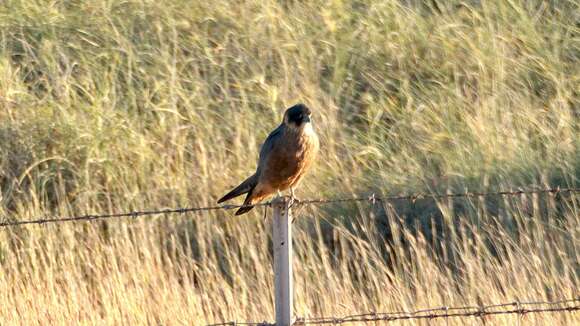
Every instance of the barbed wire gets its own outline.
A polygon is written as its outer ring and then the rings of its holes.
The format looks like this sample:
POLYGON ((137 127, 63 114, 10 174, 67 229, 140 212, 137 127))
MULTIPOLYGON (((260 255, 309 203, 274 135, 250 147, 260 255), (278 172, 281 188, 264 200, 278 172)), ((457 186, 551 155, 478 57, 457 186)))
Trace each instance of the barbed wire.
MULTIPOLYGON (((580 193, 580 188, 561 188, 536 189, 488 192, 470 192, 441 194, 435 193, 418 193, 410 195, 384 196, 376 196, 374 195, 363 197, 337 198, 331 199, 315 199, 303 200, 295 203, 294 206, 309 205, 318 205, 347 202, 362 202, 367 201, 372 203, 405 200, 414 202, 421 199, 433 199, 471 197, 508 196, 515 196, 519 195, 547 193, 553 194, 568 193, 580 193)), ((105 219, 129 217, 136 218, 146 216, 170 214, 181 214, 222 210, 229 210, 252 206, 257 207, 268 206, 272 206, 272 201, 268 201, 251 205, 226 205, 202 207, 187 207, 136 211, 116 213, 98 214, 87 214, 78 216, 64 217, 46 217, 33 219, 15 220, 9 221, 5 219, 0 223, 0 227, 7 227, 34 224, 40 224, 81 221, 89 221, 105 219)))
POLYGON ((529 194, 552 193, 550 194, 567 193, 580 193, 580 188, 558 188, 535 189, 506 191, 486 192, 474 192, 452 193, 441 194, 437 193, 418 193, 410 195, 403 195, 378 197, 373 194, 371 196, 363 197, 342 198, 332 199, 316 199, 303 201, 299 204, 320 204, 344 202, 359 201, 368 201, 372 202, 379 201, 390 201, 403 200, 414 201, 422 199, 438 199, 449 198, 472 197, 508 196, 513 196, 529 194))
MULTIPOLYGON (((580 297, 576 298, 556 301, 515 302, 480 306, 448 307, 439 307, 413 311, 381 312, 375 312, 351 315, 340 317, 317 317, 297 318, 292 325, 315 325, 328 324, 337 325, 349 323, 362 323, 382 321, 387 322, 401 320, 428 319, 446 318, 467 317, 476 317, 483 318, 488 316, 514 314, 523 315, 537 313, 560 312, 574 312, 580 310, 580 297)), ((210 324, 207 326, 233 326, 240 325, 263 326, 274 326, 275 324, 264 322, 240 322, 233 321, 224 323, 210 324)))

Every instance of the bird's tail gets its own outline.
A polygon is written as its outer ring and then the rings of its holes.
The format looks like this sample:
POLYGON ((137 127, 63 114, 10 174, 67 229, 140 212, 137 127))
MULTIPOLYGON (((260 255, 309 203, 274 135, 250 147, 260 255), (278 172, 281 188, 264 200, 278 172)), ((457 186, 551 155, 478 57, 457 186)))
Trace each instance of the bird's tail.
POLYGON ((253 209, 255 205, 270 195, 270 193, 269 192, 265 192, 258 190, 256 192, 256 188, 252 188, 248 193, 244 201, 243 206, 236 211, 235 215, 241 215, 253 209))
POLYGON ((235 188, 218 200, 217 203, 221 203, 223 202, 239 196, 243 194, 251 192, 252 189, 256 186, 257 182, 257 175, 255 174, 248 178, 235 188))
MULTIPOLYGON (((254 206, 245 206, 240 208, 236 211, 235 215, 240 215, 244 214, 248 212, 254 208, 254 206)), ((250 191, 244 201, 243 205, 249 205, 253 204, 252 191, 250 191)))

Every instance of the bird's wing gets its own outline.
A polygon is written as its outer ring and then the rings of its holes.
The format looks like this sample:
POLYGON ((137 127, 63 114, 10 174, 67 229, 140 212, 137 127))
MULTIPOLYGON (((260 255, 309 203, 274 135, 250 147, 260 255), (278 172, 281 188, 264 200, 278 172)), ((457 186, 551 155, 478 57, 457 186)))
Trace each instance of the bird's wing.
POLYGON ((220 203, 236 197, 246 193, 249 193, 248 197, 251 197, 252 190, 256 186, 259 181, 260 175, 267 161, 269 155, 272 151, 279 139, 282 135, 283 131, 283 125, 281 125, 273 131, 269 135, 261 147, 259 157, 258 165, 256 173, 248 178, 243 182, 235 188, 218 200, 218 203, 220 203))
POLYGON ((284 125, 282 124, 275 129, 275 130, 271 132, 261 147, 259 157, 257 172, 256 174, 259 175, 265 164, 267 160, 268 156, 279 141, 283 135, 283 131, 284 125))
POLYGON ((248 178, 243 182, 235 188, 218 200, 218 204, 241 195, 252 191, 252 190, 256 185, 258 180, 257 175, 256 173, 248 178))

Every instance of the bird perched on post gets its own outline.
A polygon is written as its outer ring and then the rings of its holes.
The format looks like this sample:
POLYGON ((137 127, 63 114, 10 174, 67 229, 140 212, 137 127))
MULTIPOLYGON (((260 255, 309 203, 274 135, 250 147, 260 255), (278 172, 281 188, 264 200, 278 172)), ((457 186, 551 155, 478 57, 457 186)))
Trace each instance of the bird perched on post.
POLYGON ((254 205, 270 195, 290 188, 292 201, 295 200, 294 189, 311 166, 317 154, 319 147, 319 141, 311 122, 311 111, 305 104, 296 104, 285 111, 283 121, 267 138, 261 147, 256 172, 231 191, 217 201, 221 203, 241 195, 247 193, 244 205, 250 205, 237 210, 236 215, 244 214, 252 209, 254 205))

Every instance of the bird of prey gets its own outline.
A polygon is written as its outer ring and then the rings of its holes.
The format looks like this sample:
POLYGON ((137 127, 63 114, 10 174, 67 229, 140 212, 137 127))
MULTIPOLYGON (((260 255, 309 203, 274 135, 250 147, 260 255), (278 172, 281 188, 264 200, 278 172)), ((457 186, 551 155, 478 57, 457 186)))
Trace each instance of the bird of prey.
POLYGON ((290 188, 292 202, 294 198, 294 189, 313 163, 319 148, 319 141, 311 122, 311 111, 305 104, 296 104, 285 111, 283 121, 267 138, 261 147, 256 172, 231 191, 218 200, 218 204, 247 193, 244 205, 248 205, 239 209, 235 215, 241 215, 251 210, 256 203, 273 194, 290 188))

